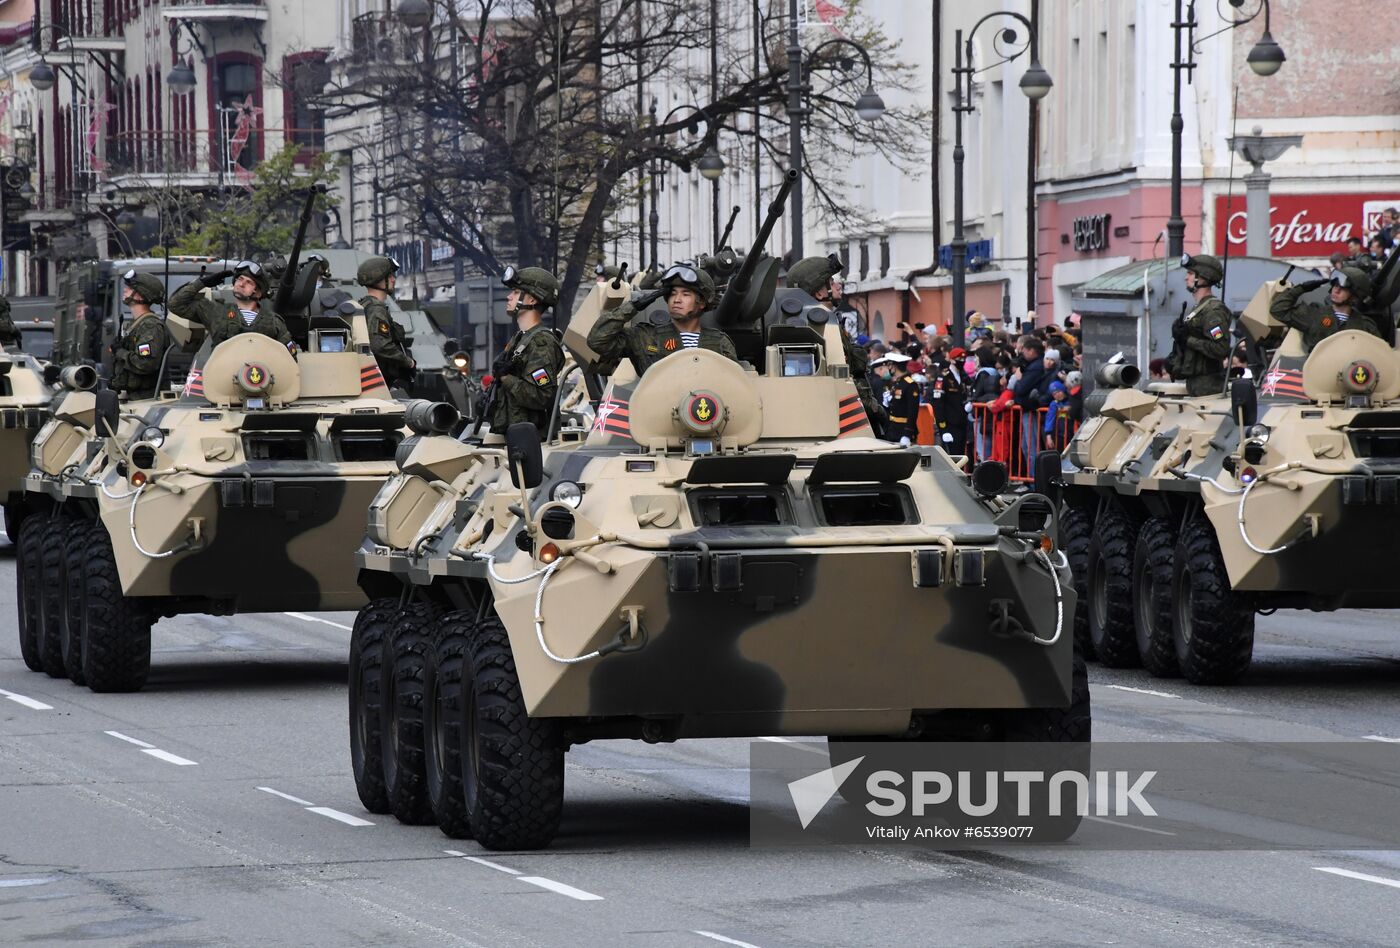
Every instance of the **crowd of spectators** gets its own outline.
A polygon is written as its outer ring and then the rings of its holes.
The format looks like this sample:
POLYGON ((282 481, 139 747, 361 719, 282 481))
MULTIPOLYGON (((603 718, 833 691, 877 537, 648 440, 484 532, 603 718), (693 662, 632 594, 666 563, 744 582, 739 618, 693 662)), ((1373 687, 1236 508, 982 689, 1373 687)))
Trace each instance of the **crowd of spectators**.
MULTIPOLYGON (((944 327, 899 322, 889 340, 857 335, 854 342, 870 351, 871 386, 876 399, 888 407, 891 377, 908 378, 918 385, 921 403, 931 407, 933 440, 949 453, 1007 462, 1015 472, 1027 472, 1031 461, 1040 450, 1062 450, 1082 418, 1082 350, 1073 313, 1063 325, 1035 326, 1035 312, 1028 312, 1023 334, 1017 335, 976 311, 967 312, 965 337, 960 340, 951 337, 944 327)), ((898 441, 900 433, 886 428, 885 438, 898 441)))

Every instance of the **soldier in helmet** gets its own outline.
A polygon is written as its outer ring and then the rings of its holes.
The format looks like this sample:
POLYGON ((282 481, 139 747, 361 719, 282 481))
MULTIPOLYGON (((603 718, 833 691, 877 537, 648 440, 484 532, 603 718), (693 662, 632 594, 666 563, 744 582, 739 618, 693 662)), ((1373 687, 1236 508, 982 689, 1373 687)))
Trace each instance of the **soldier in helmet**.
POLYGON ((386 302, 395 287, 398 264, 389 257, 377 256, 361 262, 357 272, 357 282, 366 289, 366 296, 359 301, 365 312, 370 336, 371 349, 387 381, 392 385, 407 386, 412 380, 417 364, 407 350, 404 330, 392 318, 386 302))
POLYGON ((507 297, 507 313, 515 319, 518 330, 492 365, 494 394, 490 422, 493 431, 502 433, 512 424, 529 421, 545 436, 565 359, 560 343, 554 332, 542 324, 543 313, 557 302, 559 282, 554 275, 540 267, 507 267, 501 280, 510 291, 507 297))
MULTIPOLYGON (((835 277, 842 271, 843 265, 838 257, 831 255, 827 257, 806 257, 794 264, 787 274, 787 285, 804 291, 825 308, 834 311, 837 294, 835 277)), ((870 355, 864 348, 855 345, 843 323, 842 328, 843 351, 863 406, 874 429, 878 432, 884 420, 884 411, 874 397, 869 381, 870 355)))
POLYGON ((704 270, 686 262, 671 267, 662 275, 660 292, 667 300, 669 319, 658 313, 636 325, 629 325, 629 320, 658 295, 655 291, 632 302, 625 302, 600 318, 588 335, 587 343, 599 356, 595 369, 601 375, 611 375, 623 357, 629 357, 640 377, 653 364, 668 355, 686 348, 702 348, 717 352, 737 362, 737 352, 730 338, 720 330, 700 326, 700 316, 713 301, 715 290, 713 280, 704 270))
POLYGON ((1371 277, 1359 268, 1345 266, 1334 271, 1328 280, 1314 280, 1287 287, 1275 296, 1270 306, 1270 314, 1281 322, 1302 332, 1306 351, 1311 351, 1320 341, 1341 330, 1359 330, 1381 336, 1380 330, 1372 319, 1361 311, 1361 307, 1371 293, 1371 277), (1329 299, 1326 305, 1302 302, 1301 297, 1310 291, 1330 283, 1329 299))
POLYGON ((131 310, 132 320, 125 332, 113 345, 114 367, 112 387, 132 399, 154 398, 159 388, 161 370, 165 354, 172 341, 164 321, 153 312, 152 307, 165 301, 164 285, 157 276, 132 269, 123 274, 122 302, 131 310))
POLYGON ((0 296, 0 347, 7 346, 19 347, 22 343, 22 333, 15 324, 11 316, 11 307, 7 298, 0 296))
POLYGON ((216 345, 235 335, 247 332, 260 332, 282 342, 294 356, 299 350, 285 323, 264 301, 271 287, 266 269, 256 262, 244 260, 233 269, 204 275, 182 286, 171 296, 168 307, 171 312, 197 320, 205 326, 212 344, 216 345), (200 289, 220 286, 228 277, 233 277, 233 293, 236 305, 202 298, 200 289))
POLYGON ((1224 361, 1229 354, 1231 313, 1222 301, 1213 295, 1211 288, 1220 283, 1223 277, 1223 269, 1217 257, 1203 254, 1192 256, 1183 254, 1181 263, 1186 272, 1186 287, 1196 300, 1195 306, 1172 324, 1173 347, 1167 359, 1168 368, 1173 380, 1185 382, 1188 396, 1199 396, 1222 393, 1224 389, 1225 372, 1224 361))

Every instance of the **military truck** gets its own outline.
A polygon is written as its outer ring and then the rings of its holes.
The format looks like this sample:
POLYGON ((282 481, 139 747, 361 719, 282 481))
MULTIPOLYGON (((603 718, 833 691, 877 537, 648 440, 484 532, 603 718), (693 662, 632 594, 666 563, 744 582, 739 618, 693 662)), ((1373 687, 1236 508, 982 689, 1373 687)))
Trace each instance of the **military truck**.
MULTIPOLYGON (((731 327, 746 365, 705 350, 681 350, 653 365, 640 380, 625 362, 607 382, 590 429, 561 414, 544 432, 519 424, 480 443, 438 434, 414 437, 400 447, 398 471, 375 498, 358 564, 368 603, 356 617, 350 652, 350 749, 357 790, 366 808, 500 849, 544 847, 560 826, 566 749, 607 737, 667 742, 690 737, 828 735, 834 761, 844 759, 851 737, 922 741, 957 738, 1087 741, 1091 724, 1087 680, 1067 628, 1075 606, 1067 564, 1053 545, 1055 509, 1042 495, 1004 496, 1006 468, 992 462, 969 472, 938 448, 910 450, 874 438, 849 371, 837 323, 825 309, 790 295, 774 304, 777 262, 757 254, 781 210, 781 194, 715 317, 731 327), (898 621, 874 621, 876 609, 898 621)), ((600 314, 627 299, 632 288, 618 280, 596 284, 572 316, 565 339, 573 361, 587 369, 596 358, 583 341, 600 314)), ((455 414, 445 404, 433 409, 432 430, 450 431, 455 414)))
POLYGON ((1065 506, 1060 522, 1060 543, 1072 564, 1081 607, 1074 622, 1082 650, 1111 667, 1143 666, 1156 677, 1182 675, 1195 684, 1224 684, 1240 679, 1251 663, 1255 615, 1278 609, 1400 608, 1400 587, 1380 546, 1400 525, 1400 357, 1393 348, 1396 267, 1391 263, 1377 286, 1377 318, 1390 340, 1355 331, 1338 332, 1306 353, 1301 334, 1268 316, 1269 303, 1284 281, 1265 282, 1239 321, 1253 342, 1273 355, 1256 380, 1235 380, 1219 397, 1187 398, 1182 384, 1158 382, 1139 390, 1139 370, 1125 363, 1102 366, 1096 376, 1101 388, 1085 405, 1092 414, 1070 443, 1060 464, 1065 506))
MULTIPOLYGON (((321 287, 311 265, 298 268, 297 246, 275 303, 301 347, 295 355, 273 338, 248 332, 200 349, 182 389, 149 401, 122 403, 113 390, 72 391, 55 410, 54 422, 36 439, 27 487, 37 513, 24 522, 19 544, 20 643, 29 667, 104 691, 134 691, 144 686, 150 666, 152 625, 157 618, 187 613, 354 610, 364 603, 352 557, 363 535, 365 512, 384 480, 395 471, 393 460, 405 433, 405 405, 393 398, 372 355, 363 310, 340 289, 321 287)), ((178 341, 199 343, 203 328, 174 313, 167 320, 178 341)))

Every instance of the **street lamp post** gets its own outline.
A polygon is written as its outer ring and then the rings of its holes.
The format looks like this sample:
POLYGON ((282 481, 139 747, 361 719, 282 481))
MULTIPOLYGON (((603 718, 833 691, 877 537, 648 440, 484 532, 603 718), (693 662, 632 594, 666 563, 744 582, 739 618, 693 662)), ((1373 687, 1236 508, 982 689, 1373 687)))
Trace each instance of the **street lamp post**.
MULTIPOLYGON (((1170 126, 1172 136, 1171 209, 1166 228, 1169 259, 1178 258, 1184 251, 1184 236, 1186 224, 1182 214, 1182 137, 1184 122, 1181 112, 1182 74, 1186 74, 1187 84, 1195 65, 1194 57, 1205 40, 1253 21, 1262 12, 1264 16, 1264 28, 1260 37, 1247 56, 1247 62, 1254 74, 1265 77, 1275 74, 1286 60, 1283 50, 1271 35, 1270 10, 1269 0, 1255 0, 1256 5, 1252 14, 1227 21, 1223 28, 1197 40, 1193 36, 1198 24, 1195 14, 1195 0, 1175 0, 1172 28, 1174 32, 1173 85, 1173 109, 1170 126), (1183 31, 1186 35, 1186 59, 1183 60, 1183 31)), ((1228 0, 1230 6, 1238 10, 1245 6, 1246 0, 1228 0)))
MULTIPOLYGON (((1023 43, 1014 28, 1003 28, 993 46, 1000 58, 983 68, 989 68, 1013 61, 1030 50, 1030 63, 1018 84, 1028 99, 1037 100, 1043 98, 1053 86, 1052 79, 1040 64, 1036 47, 1036 32, 1030 21, 1020 14, 1012 11, 996 11, 983 16, 969 31, 965 41, 961 29, 955 32, 955 103, 953 107, 955 121, 954 164, 954 231, 951 243, 952 269, 952 334, 956 344, 960 345, 965 333, 965 282, 967 254, 963 215, 963 166, 965 157, 962 136, 962 115, 974 111, 972 100, 972 76, 979 71, 973 64, 973 39, 980 25, 995 17, 1002 16, 1013 18, 1025 27, 1027 34, 1023 43), (964 79, 967 85, 965 102, 964 97, 964 79)), ((1027 233, 1027 241, 1033 239, 1033 235, 1027 233)))
MULTIPOLYGON (((719 126, 704 108, 689 104, 678 105, 671 109, 661 121, 657 120, 658 101, 653 97, 649 109, 650 122, 653 132, 659 126, 666 126, 677 112, 689 110, 703 117, 707 125, 706 137, 710 140, 709 147, 697 161, 695 166, 703 178, 716 183, 727 167, 716 147, 719 126)), ((664 171, 655 160, 648 162, 650 201, 651 208, 648 216, 651 264, 655 266, 659 265, 658 250, 659 216, 657 179, 664 171)), ((692 119, 690 126, 692 133, 698 132, 698 124, 692 119)), ((718 232, 712 238, 718 241, 718 232)), ((717 252, 717 246, 711 252, 717 252)))
MULTIPOLYGON (((788 61, 787 94, 787 109, 789 120, 789 167, 799 172, 793 184, 789 203, 792 233, 790 243, 794 260, 803 257, 803 175, 805 171, 801 124, 809 109, 804 100, 809 89, 803 61, 803 49, 798 39, 798 0, 789 0, 787 57, 788 61)), ((867 88, 853 106, 862 121, 876 121, 886 110, 883 101, 873 88, 873 67, 868 51, 861 44, 840 37, 822 43, 808 54, 809 60, 830 46, 847 46, 856 51, 863 61, 868 81, 867 88)), ((843 71, 849 68, 849 60, 840 63, 843 71)))

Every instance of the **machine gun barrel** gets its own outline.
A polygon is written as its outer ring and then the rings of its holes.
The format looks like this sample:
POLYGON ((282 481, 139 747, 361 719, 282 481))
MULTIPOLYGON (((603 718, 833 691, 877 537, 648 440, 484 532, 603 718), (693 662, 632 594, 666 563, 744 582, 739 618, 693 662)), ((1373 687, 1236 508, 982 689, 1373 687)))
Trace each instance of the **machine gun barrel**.
POLYGON ((764 253, 767 241, 783 212, 787 199, 799 173, 796 169, 789 169, 785 174, 783 180, 739 269, 730 280, 715 312, 716 323, 721 327, 733 325, 739 315, 738 311, 747 292, 755 269, 764 253))
POLYGON ((734 205, 725 227, 716 247, 712 250, 717 256, 722 248, 726 247, 735 222, 741 210, 740 205, 734 205))
POLYGON ((304 240, 312 216, 315 200, 318 195, 326 193, 327 187, 321 183, 309 187, 290 255, 278 291, 274 305, 276 311, 281 312, 285 310, 291 298, 294 288, 295 277, 304 240))

